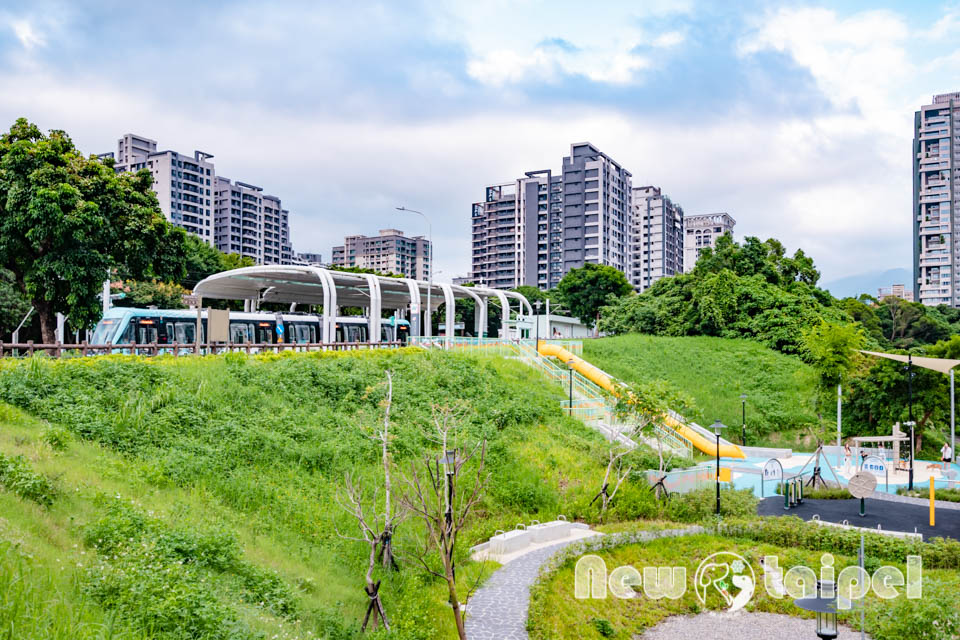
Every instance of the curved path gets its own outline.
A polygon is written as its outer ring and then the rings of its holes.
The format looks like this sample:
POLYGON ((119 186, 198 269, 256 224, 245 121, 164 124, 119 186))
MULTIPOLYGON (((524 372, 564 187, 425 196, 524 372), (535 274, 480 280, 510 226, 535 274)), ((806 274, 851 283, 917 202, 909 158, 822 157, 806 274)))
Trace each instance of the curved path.
MULTIPOLYGON (((541 569, 558 551, 572 544, 583 543, 588 550, 591 539, 561 542, 561 543, 532 551, 512 561, 498 569, 470 600, 467 610, 466 627, 467 635, 470 640, 529 640, 526 628, 530 596, 530 588, 537 580, 541 569)), ((676 530, 633 532, 608 536, 627 544, 649 541, 657 538, 702 533, 702 527, 691 527, 686 529, 676 530)))

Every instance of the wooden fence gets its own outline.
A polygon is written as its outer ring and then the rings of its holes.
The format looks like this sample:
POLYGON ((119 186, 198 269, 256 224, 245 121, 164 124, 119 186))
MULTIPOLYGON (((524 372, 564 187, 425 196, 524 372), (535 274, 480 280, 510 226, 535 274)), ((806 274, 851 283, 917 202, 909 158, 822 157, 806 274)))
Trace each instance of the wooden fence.
MULTIPOLYGON (((120 353, 152 356, 169 354, 175 356, 194 354, 198 347, 196 343, 143 344, 97 345, 84 342, 77 344, 58 343, 50 344, 36 343, 29 341, 25 343, 8 343, 0 342, 0 357, 32 356, 35 352, 42 352, 53 357, 68 357, 102 355, 120 353)), ((285 351, 305 352, 312 351, 339 351, 394 348, 403 347, 403 342, 362 343, 203 343, 199 345, 200 355, 230 352, 261 353, 279 353, 285 351)))

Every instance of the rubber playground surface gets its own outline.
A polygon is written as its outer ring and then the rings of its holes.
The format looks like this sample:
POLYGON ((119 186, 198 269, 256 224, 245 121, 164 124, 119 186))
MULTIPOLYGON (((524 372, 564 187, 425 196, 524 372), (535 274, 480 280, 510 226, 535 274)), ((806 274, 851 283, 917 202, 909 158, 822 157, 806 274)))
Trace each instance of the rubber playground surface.
POLYGON ((960 510, 936 509, 935 527, 929 527, 929 507, 924 505, 908 504, 868 498, 866 502, 866 514, 862 519, 859 515, 859 500, 854 499, 836 500, 814 499, 805 499, 803 504, 789 510, 784 510, 784 500, 782 496, 761 499, 757 513, 762 516, 776 516, 793 515, 809 521, 817 514, 822 521, 841 523, 846 519, 851 526, 876 529, 878 524, 885 530, 923 534, 925 541, 932 537, 949 537, 960 541, 960 510))

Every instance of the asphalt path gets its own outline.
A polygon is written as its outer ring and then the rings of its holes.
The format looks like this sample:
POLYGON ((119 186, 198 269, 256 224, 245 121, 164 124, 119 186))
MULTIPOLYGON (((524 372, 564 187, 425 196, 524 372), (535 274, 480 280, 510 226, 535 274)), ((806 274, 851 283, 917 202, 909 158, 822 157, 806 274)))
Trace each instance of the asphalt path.
POLYGON ((949 537, 960 541, 960 510, 937 509, 935 527, 929 527, 929 508, 925 506, 900 503, 868 498, 866 502, 866 516, 859 517, 859 499, 836 500, 814 499, 805 499, 802 505, 789 510, 783 510, 784 501, 781 496, 762 499, 757 509, 760 516, 774 516, 793 515, 809 521, 816 514, 821 520, 837 523, 847 520, 849 525, 876 529, 878 524, 885 530, 924 534, 924 540, 934 537, 949 537))

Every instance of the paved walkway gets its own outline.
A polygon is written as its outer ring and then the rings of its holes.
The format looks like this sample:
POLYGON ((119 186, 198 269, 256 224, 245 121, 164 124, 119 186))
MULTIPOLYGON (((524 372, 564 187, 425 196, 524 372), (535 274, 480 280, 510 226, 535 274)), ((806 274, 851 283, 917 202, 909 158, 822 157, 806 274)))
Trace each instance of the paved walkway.
POLYGON ((526 624, 530 597, 529 589, 535 583, 541 568, 553 554, 577 540, 560 543, 533 551, 510 562, 495 572, 470 600, 467 611, 466 629, 469 640, 527 640, 526 624))
MULTIPOLYGON (((529 608, 530 588, 537 580, 541 569, 553 555, 567 546, 579 542, 589 545, 590 539, 582 540, 567 541, 533 551, 514 560, 498 569, 470 600, 467 610, 466 627, 467 635, 470 640, 529 640, 526 626, 529 608)), ((658 538, 703 533, 704 529, 698 525, 680 530, 630 532, 608 535, 606 540, 614 539, 618 544, 630 544, 652 540, 658 538)))

